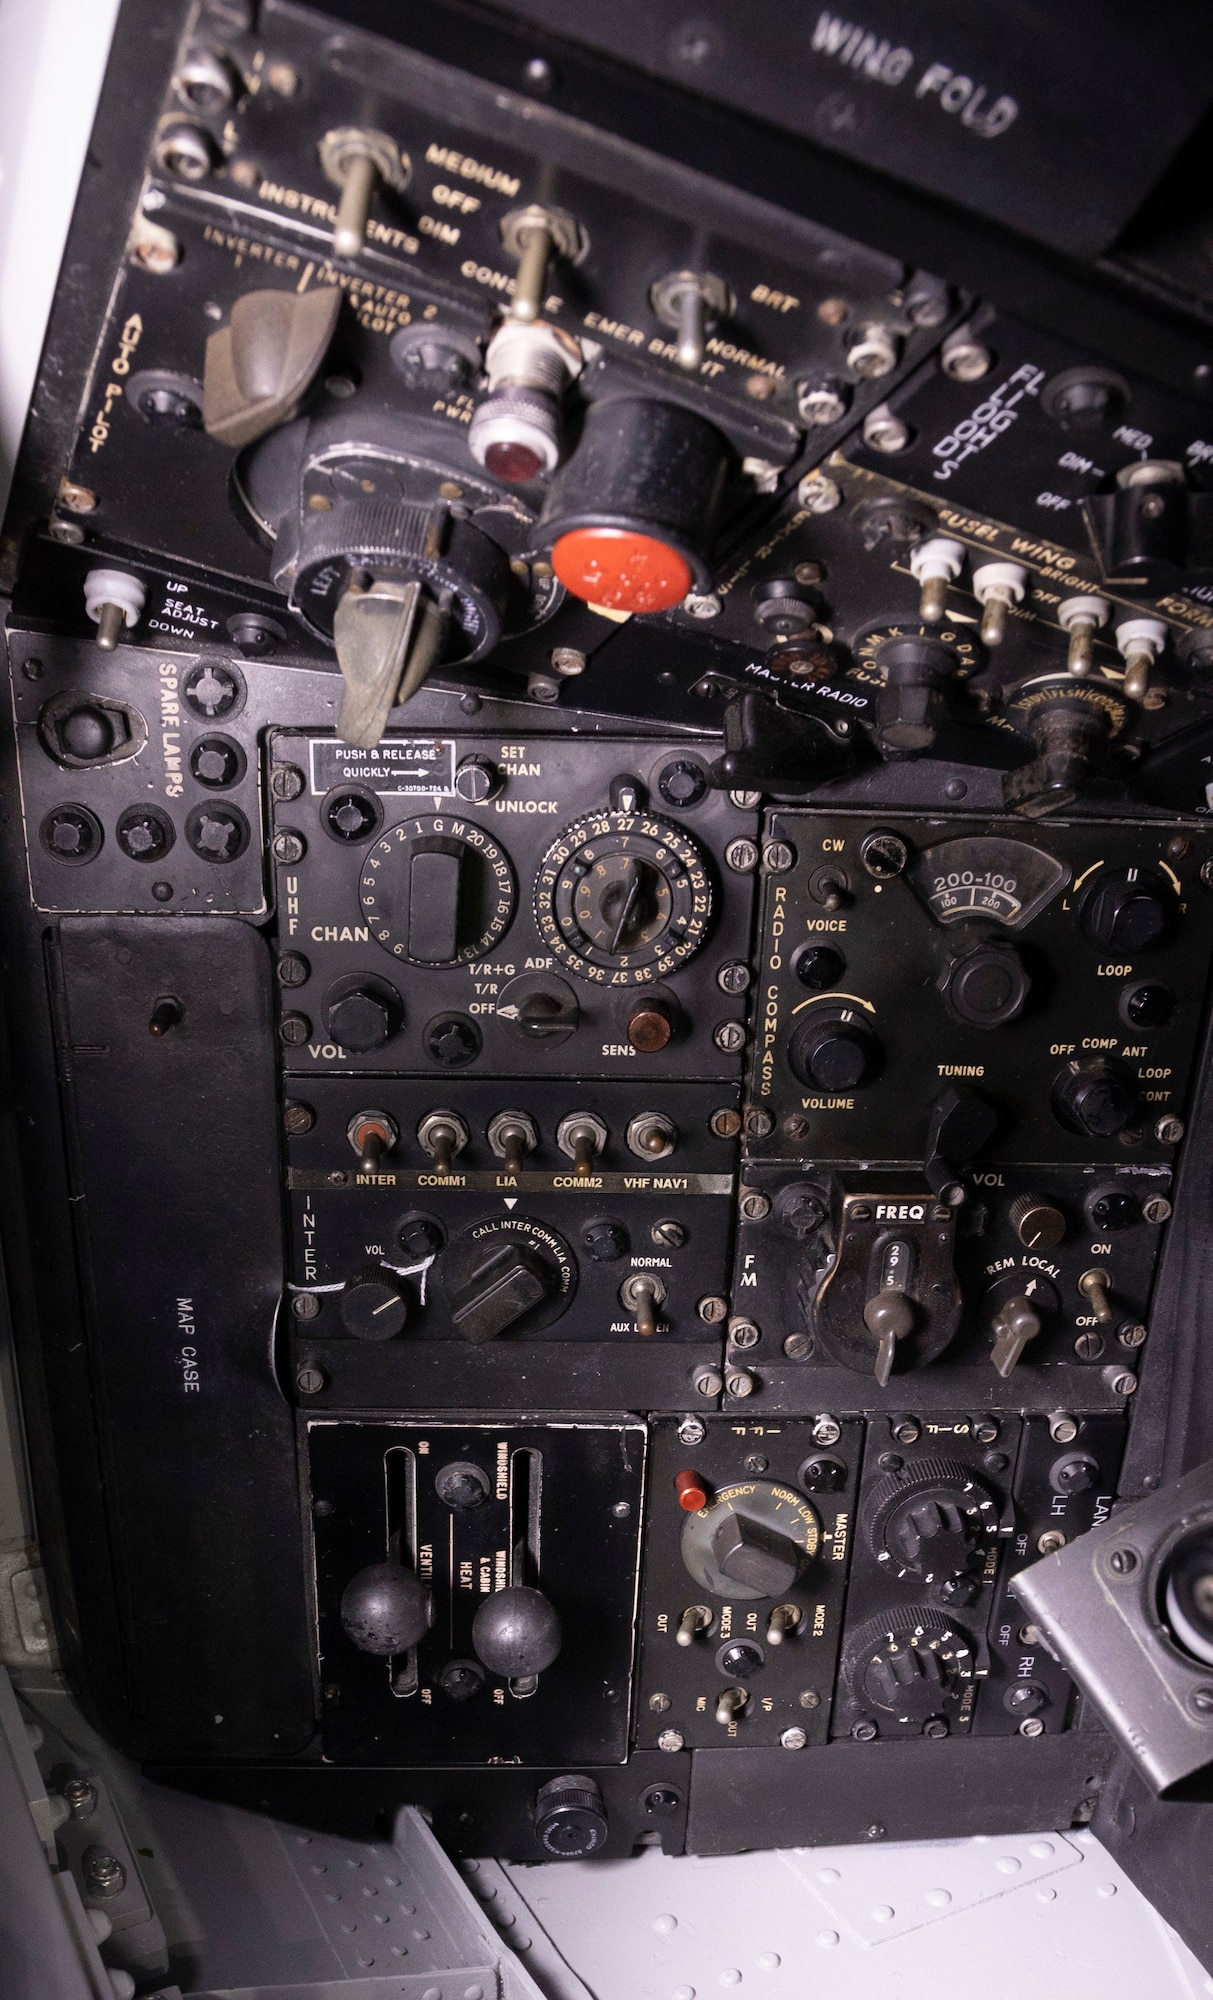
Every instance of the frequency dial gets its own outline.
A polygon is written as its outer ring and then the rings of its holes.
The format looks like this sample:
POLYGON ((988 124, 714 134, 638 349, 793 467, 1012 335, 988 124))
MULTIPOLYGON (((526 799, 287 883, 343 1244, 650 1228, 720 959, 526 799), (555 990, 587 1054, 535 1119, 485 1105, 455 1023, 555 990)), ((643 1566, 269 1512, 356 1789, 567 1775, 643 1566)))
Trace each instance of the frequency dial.
POLYGON ((691 958, 706 936, 712 908, 712 888, 704 857, 695 843, 673 824, 640 811, 602 811, 572 823, 548 851, 541 864, 536 885, 536 917, 541 934, 559 960, 583 979, 619 986, 638 985, 665 977, 691 958))
POLYGON ((456 813, 411 818, 389 829, 365 854, 360 879, 360 906, 374 939, 396 958, 420 967, 456 966, 473 962, 492 949, 505 933, 514 911, 514 882, 509 863, 501 848, 481 827, 456 813))

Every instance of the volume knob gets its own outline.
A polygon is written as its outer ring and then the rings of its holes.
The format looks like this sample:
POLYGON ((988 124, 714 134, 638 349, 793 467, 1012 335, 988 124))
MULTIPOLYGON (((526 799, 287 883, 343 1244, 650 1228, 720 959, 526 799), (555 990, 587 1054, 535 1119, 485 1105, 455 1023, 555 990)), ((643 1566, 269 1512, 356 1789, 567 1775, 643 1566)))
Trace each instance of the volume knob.
POLYGON ((796 1030, 788 1047, 788 1062, 798 1080, 807 1086, 828 1091, 850 1091, 861 1087, 873 1077, 879 1066, 882 1053, 879 1042, 853 1012, 847 1010, 841 1013, 807 1018, 796 1030))

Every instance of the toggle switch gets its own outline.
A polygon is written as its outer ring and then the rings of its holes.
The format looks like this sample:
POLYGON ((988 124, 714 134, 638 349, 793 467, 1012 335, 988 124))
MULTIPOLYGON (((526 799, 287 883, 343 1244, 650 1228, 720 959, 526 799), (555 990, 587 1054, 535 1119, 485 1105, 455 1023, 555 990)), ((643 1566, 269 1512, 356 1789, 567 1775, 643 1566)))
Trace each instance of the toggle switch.
POLYGON ((574 1162, 574 1178, 584 1180, 591 1177, 595 1162, 606 1146, 608 1134, 605 1124, 594 1113, 576 1112, 562 1118, 557 1128, 556 1137, 559 1149, 574 1162))
POLYGON ((347 1126, 347 1140, 358 1156, 358 1172, 370 1175, 375 1172, 384 1156, 392 1151, 398 1141, 398 1128, 389 1114, 377 1109, 368 1109, 355 1114, 347 1126))
POLYGON ((795 1604, 785 1603, 776 1606, 769 1615, 765 1636, 767 1644, 773 1646, 781 1645, 787 1637, 795 1633, 802 1623, 802 1612, 795 1604))
POLYGON ((910 549, 909 566, 911 573, 920 585, 919 617, 924 624, 940 624, 946 615, 948 586, 961 572, 965 554, 964 545, 951 538, 942 536, 933 536, 910 549))
POLYGON ((1093 640, 1095 632, 1107 622, 1111 608, 1106 599, 1093 595, 1080 595, 1064 600, 1058 608, 1058 622, 1069 638, 1067 668, 1071 675, 1081 679, 1091 673, 1093 665, 1093 640))
POLYGON ((1168 628, 1161 620, 1145 617, 1126 620, 1117 626, 1115 634, 1117 646, 1125 665, 1124 692, 1129 699, 1139 702, 1143 701, 1149 689, 1151 669, 1167 643, 1168 628))
POLYGON ((994 1367, 1003 1379, 1009 1378, 1028 1344, 1039 1336, 1042 1329, 1041 1315, 1030 1299, 1022 1295, 1015 1295, 1004 1302, 994 1316, 990 1324, 994 1339, 991 1357, 994 1367))
POLYGON ((423 1149, 433 1160, 436 1174, 446 1175, 451 1172, 454 1158, 466 1147, 469 1137, 468 1129, 463 1119, 456 1113, 444 1110, 427 1112, 417 1127, 417 1138, 423 1149))
POLYGON ((97 626, 95 642, 100 651, 113 652, 123 631, 137 625, 146 600, 146 588, 136 576, 106 568, 95 568, 86 575, 84 582, 85 613, 97 626))
POLYGON ((722 1725, 729 1725, 739 1718, 747 1706, 749 1699, 747 1691, 742 1687, 732 1686, 724 1689, 717 1699, 715 1710, 715 1720, 722 1725))
POLYGON ((504 1111, 495 1115, 488 1126, 486 1135, 492 1152, 504 1162, 507 1173, 516 1176, 522 1172, 525 1159, 538 1148, 539 1136, 534 1120, 524 1112, 504 1111))
POLYGON ((913 1275, 913 1252, 911 1244, 904 1239, 894 1238, 883 1245, 880 1254, 880 1287, 866 1302, 863 1308, 863 1319, 868 1331, 876 1336, 877 1345, 873 1370, 878 1386, 886 1387, 893 1371, 898 1343, 913 1332, 915 1324, 914 1303, 907 1293, 913 1275))
POLYGON ((501 239, 508 254, 517 259, 518 267, 511 294, 509 313, 514 320, 526 323, 537 321, 542 312, 549 262, 553 255, 569 262, 579 262, 588 245, 584 232, 573 216, 562 210, 546 205, 532 204, 523 209, 512 211, 503 217, 500 224, 501 239))
POLYGON ((675 1150, 678 1139, 677 1126, 662 1113, 644 1110, 631 1118, 626 1129, 626 1142, 629 1150, 642 1159, 656 1160, 666 1158, 675 1150))
POLYGON ((1093 1316, 1100 1326, 1111 1324, 1115 1316, 1111 1298, 1111 1280, 1109 1272, 1103 1269, 1093 1268, 1083 1273, 1078 1280, 1078 1291, 1089 1302, 1093 1316))
POLYGON ((972 578, 974 593, 983 609, 980 632, 983 643, 992 647, 1001 644, 1005 636, 1008 612, 1011 607, 1022 602, 1026 593, 1028 573, 1020 564, 999 561, 981 565, 974 570, 972 578))
POLYGON ((650 289, 650 301, 654 314, 663 325, 677 330, 677 364, 687 372, 697 374, 703 362, 707 331, 720 319, 730 316, 734 308, 733 296, 726 282, 714 274, 683 269, 672 272, 658 280, 650 289))
POLYGON ((326 177, 342 191, 332 241, 334 256, 352 260, 359 255, 364 245, 371 200, 380 183, 398 192, 406 187, 411 171, 409 159, 386 133, 370 128, 344 127, 331 129, 318 144, 319 157, 326 177))
POLYGON ((657 1332, 657 1311, 666 1299, 666 1289, 662 1280, 653 1273, 636 1273, 626 1279, 620 1289, 620 1299, 625 1309, 635 1316, 637 1333, 649 1338, 657 1332))
POLYGON ((708 1634, 714 1625, 714 1616, 709 1607, 701 1604, 695 1604, 684 1609, 679 1620, 675 1636, 676 1642, 680 1647, 690 1647, 698 1636, 708 1634))

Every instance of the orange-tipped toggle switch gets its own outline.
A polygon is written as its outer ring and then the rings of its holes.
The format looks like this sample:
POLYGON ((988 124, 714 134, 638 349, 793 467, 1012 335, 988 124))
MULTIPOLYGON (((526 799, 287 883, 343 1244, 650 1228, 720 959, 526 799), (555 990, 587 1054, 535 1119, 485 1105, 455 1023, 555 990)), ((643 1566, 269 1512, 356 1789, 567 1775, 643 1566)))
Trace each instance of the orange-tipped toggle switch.
POLYGON ((693 588, 692 568, 678 550, 657 538, 627 529, 591 526, 569 530, 556 541, 552 553, 552 566, 559 581, 576 596, 612 610, 642 614, 668 610, 683 600, 693 588))
POLYGON ((681 1508, 688 1512, 696 1512, 706 1505, 707 1495, 704 1483, 697 1473, 688 1469, 677 1471, 674 1477, 674 1486, 681 1508))

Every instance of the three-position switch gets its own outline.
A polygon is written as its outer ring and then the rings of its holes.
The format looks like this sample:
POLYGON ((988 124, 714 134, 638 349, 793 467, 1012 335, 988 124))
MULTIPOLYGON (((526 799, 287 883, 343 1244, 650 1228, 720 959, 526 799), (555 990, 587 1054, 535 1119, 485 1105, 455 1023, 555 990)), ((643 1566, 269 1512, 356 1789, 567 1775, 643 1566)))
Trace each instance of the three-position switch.
POLYGON ((95 643, 100 651, 113 652, 123 632, 137 624, 146 601, 146 589, 140 579, 128 573, 102 567, 89 570, 84 582, 85 612, 96 625, 95 643))
POLYGON ((319 143, 320 162, 328 179, 342 191, 332 241, 335 256, 346 259, 356 258, 363 249, 372 197, 380 185, 399 192, 406 187, 411 170, 409 159, 386 133, 370 128, 346 127, 330 129, 319 143))
POLYGON ((605 1148, 608 1137, 607 1127, 596 1114, 591 1112, 574 1112, 563 1117, 557 1126, 556 1135, 558 1148, 574 1162, 574 1178, 584 1181, 592 1177, 596 1160, 605 1148))
POLYGON ((1058 622, 1068 638, 1067 670, 1077 678, 1084 678, 1091 673, 1094 662, 1094 633, 1107 622, 1111 609, 1107 600, 1096 595, 1084 594, 1065 599, 1058 608, 1058 622))
POLYGON ((712 273, 682 269, 668 273, 650 288, 650 302, 655 315, 661 323, 677 330, 677 362, 687 373, 698 374, 704 359, 705 340, 708 330, 720 319, 730 316, 734 308, 732 293, 725 281, 712 273))

